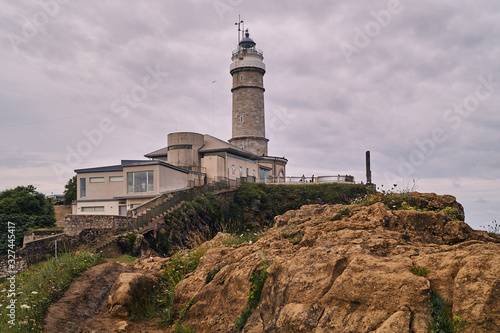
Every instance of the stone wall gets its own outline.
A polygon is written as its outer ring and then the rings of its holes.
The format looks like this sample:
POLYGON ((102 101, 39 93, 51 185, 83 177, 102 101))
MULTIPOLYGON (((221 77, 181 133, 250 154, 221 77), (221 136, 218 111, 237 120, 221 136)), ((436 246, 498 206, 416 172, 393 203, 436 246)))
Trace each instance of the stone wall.
POLYGON ((69 236, 77 236, 84 230, 90 229, 97 230, 127 230, 128 219, 126 216, 108 215, 66 215, 65 222, 64 233, 69 236))
POLYGON ((23 246, 24 246, 28 243, 33 241, 48 237, 61 234, 65 231, 62 230, 36 230, 32 231, 27 231, 24 233, 23 242, 23 246))
POLYGON ((57 245, 58 253, 68 252, 68 251, 72 250, 77 243, 71 238, 63 234, 60 234, 29 242, 22 248, 16 251, 15 250, 15 255, 8 255, 0 258, 0 277, 4 277, 11 276, 15 272, 24 270, 32 264, 42 260, 46 255, 55 255, 55 242, 57 239, 57 245), (16 267, 13 271, 11 264, 12 264, 16 267))

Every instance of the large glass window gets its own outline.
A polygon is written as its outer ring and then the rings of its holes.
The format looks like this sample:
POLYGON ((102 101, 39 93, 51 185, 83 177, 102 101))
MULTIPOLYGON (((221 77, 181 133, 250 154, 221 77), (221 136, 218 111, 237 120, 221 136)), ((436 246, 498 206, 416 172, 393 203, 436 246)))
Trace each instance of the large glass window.
POLYGON ((80 178, 80 196, 81 198, 86 197, 86 178, 80 178))
POLYGON ((127 183, 128 193, 135 193, 154 192, 154 184, 153 171, 141 171, 139 172, 131 172, 127 173, 127 183))

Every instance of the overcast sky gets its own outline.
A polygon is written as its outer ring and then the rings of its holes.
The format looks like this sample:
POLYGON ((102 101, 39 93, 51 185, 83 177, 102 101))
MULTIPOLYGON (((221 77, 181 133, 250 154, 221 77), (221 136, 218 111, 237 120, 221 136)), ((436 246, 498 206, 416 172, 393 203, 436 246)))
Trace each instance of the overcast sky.
POLYGON ((386 188, 398 183, 397 189, 412 187, 414 178, 419 191, 453 195, 465 206, 467 223, 477 229, 500 217, 500 2, 455 0, 391 1, 206 0, 124 1, 70 0, 16 1, 0 0, 0 190, 31 183, 46 194, 62 192, 74 169, 119 164, 121 159, 142 159, 144 154, 166 146, 166 134, 177 131, 189 131, 210 134, 225 140, 231 137, 231 78, 229 72, 231 53, 237 43, 236 23, 240 14, 258 47, 263 50, 267 72, 264 78, 267 135, 270 155, 286 157, 289 161, 287 174, 296 176, 352 174, 357 182, 365 181, 365 151, 371 150, 373 182, 386 188))

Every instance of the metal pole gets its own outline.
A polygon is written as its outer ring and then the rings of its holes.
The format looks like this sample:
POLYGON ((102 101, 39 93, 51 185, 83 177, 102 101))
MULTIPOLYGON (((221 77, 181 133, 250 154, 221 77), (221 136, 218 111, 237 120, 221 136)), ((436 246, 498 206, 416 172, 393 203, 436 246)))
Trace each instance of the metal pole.
POLYGON ((366 174, 367 184, 371 184, 372 181, 371 176, 370 158, 370 151, 366 151, 366 174))

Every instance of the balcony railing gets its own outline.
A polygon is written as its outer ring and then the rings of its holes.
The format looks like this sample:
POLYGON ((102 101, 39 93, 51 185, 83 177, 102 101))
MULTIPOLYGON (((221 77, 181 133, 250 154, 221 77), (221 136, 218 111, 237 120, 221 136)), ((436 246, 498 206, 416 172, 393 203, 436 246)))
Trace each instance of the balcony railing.
POLYGON ((257 54, 261 56, 263 56, 263 51, 259 49, 255 48, 242 48, 240 47, 232 51, 232 54, 233 56, 239 53, 252 53, 257 54))
POLYGON ((304 177, 306 176, 299 177, 295 176, 277 177, 271 177, 267 180, 260 180, 263 182, 273 184, 309 184, 332 183, 340 183, 353 184, 355 183, 354 176, 348 175, 337 175, 335 176, 314 176, 304 177))

